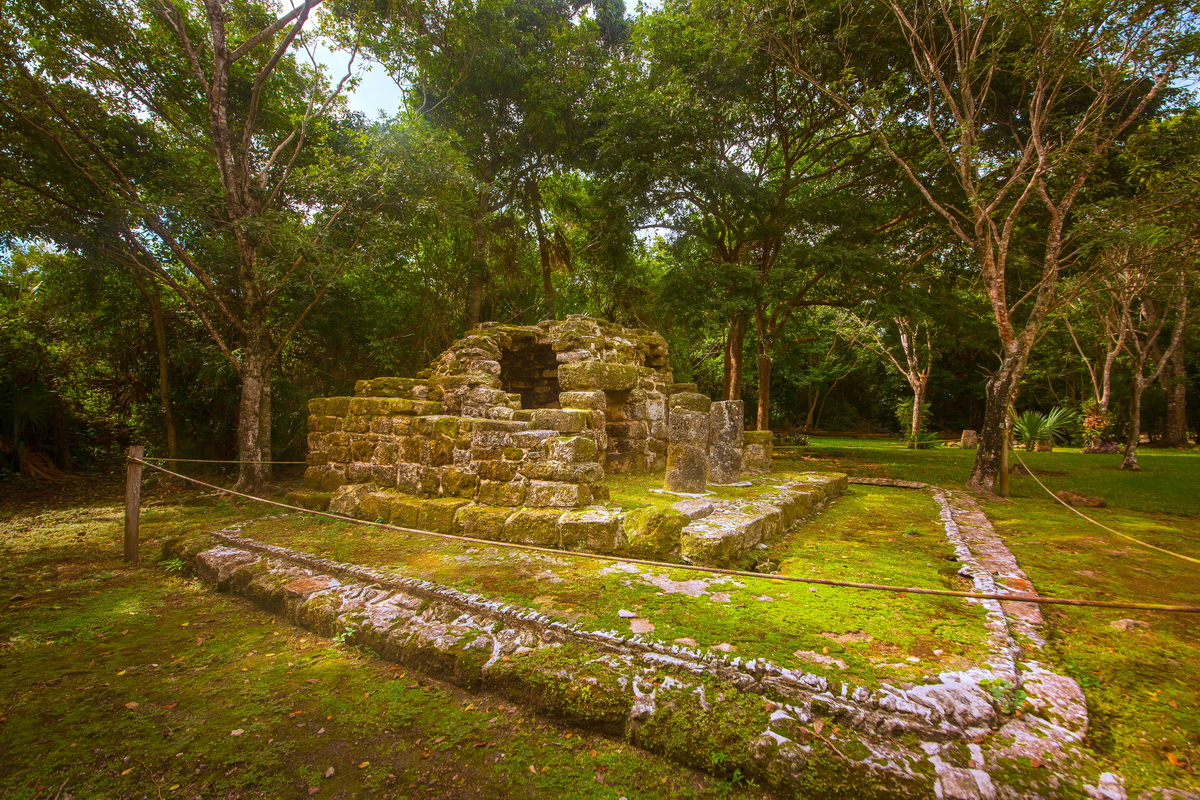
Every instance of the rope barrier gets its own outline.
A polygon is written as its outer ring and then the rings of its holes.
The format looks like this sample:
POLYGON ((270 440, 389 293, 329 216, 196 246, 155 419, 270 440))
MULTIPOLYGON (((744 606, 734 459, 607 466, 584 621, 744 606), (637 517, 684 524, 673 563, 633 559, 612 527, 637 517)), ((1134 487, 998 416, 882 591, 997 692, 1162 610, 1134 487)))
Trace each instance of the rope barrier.
POLYGON ((1147 548, 1196 564, 1200 564, 1200 559, 1181 554, 1159 546, 1146 542, 1128 534, 1123 533, 1105 525, 1083 513, 1049 490, 1021 458, 1018 451, 1013 448, 1012 452, 1031 478, 1056 501, 1085 520, 1111 533, 1147 548))
POLYGON ((268 461, 252 462, 237 460, 190 459, 162 457, 142 457, 146 461, 163 461, 179 463, 198 463, 229 464, 256 463, 264 465, 306 465, 307 461, 268 461))
POLYGON ((686 564, 681 564, 565 550, 415 529, 364 520, 333 513, 308 509, 258 497, 204 482, 131 456, 129 460, 176 477, 213 490, 289 510, 361 525, 498 548, 519 550, 580 559, 639 565, 782 582, 789 582, 899 593, 1040 604, 1191 613, 1200 613, 1200 606, 1152 604, 1057 598, 1011 593, 987 593, 874 584, 763 573, 686 564))

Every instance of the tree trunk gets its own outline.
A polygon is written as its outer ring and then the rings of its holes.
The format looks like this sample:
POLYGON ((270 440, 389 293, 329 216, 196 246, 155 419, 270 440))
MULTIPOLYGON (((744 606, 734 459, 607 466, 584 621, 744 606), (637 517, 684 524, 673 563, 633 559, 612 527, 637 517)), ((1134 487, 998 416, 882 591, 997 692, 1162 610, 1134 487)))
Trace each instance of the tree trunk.
POLYGON ((918 436, 922 429, 922 423, 923 405, 925 389, 924 383, 917 381, 911 385, 914 395, 911 422, 911 438, 915 446, 918 436))
POLYGON ((1187 418, 1186 391, 1187 381, 1184 347, 1177 347, 1168 362, 1163 381, 1166 398, 1166 423, 1163 444, 1170 447, 1187 447, 1189 443, 1187 437, 1187 418))
POLYGON ((758 393, 756 424, 756 429, 765 431, 770 429, 771 380, 772 362, 770 355, 766 351, 766 345, 760 342, 758 349, 757 361, 758 393))
POLYGON ((1137 458, 1137 449, 1141 438, 1140 419, 1142 397, 1147 384, 1141 376, 1135 376, 1132 388, 1129 423, 1130 427, 1123 459, 1119 469, 1131 471, 1141 471, 1137 458))
POLYGON ((265 330, 260 329, 252 332, 244 347, 240 370, 241 390, 237 431, 239 471, 234 490, 253 494, 269 479, 269 466, 262 464, 264 448, 269 449, 269 426, 270 406, 268 397, 270 372, 269 365, 271 350, 269 338, 265 330), (266 412, 266 428, 268 441, 264 443, 264 412, 266 412))
POLYGON ((746 329, 746 315, 738 314, 731 319, 725 343, 724 360, 723 389, 722 396, 725 401, 740 399, 744 358, 744 341, 746 329))
POLYGON ((980 431, 977 454, 968 483, 969 488, 994 494, 1000 470, 1005 437, 1007 433, 1006 421, 1007 411, 1013 400, 1020 377, 1023 372, 1025 358, 1018 352, 1010 352, 1004 356, 999 369, 987 383, 984 419, 980 431))
POLYGON ((135 266, 133 273, 135 283, 146 301, 149 308, 155 337, 158 368, 158 388, 160 407, 163 415, 168 457, 168 467, 173 470, 177 469, 178 441, 170 394, 169 357, 165 319, 157 285, 151 281, 145 281, 135 266))
POLYGON ((487 278, 487 231, 482 218, 486 208, 486 195, 480 195, 476 214, 472 219, 473 252, 468 278, 468 294, 465 324, 467 330, 477 327, 482 320, 482 309, 487 278))

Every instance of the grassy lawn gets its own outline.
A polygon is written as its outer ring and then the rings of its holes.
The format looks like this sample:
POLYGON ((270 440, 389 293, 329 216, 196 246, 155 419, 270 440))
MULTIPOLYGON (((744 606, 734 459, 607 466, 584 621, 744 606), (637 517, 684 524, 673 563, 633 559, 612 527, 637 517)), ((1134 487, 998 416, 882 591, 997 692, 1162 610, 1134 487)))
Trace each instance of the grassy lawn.
MULTIPOLYGON (((1162 785, 1200 791, 1200 615, 1058 607, 1045 609, 1052 653, 1058 667, 1079 680, 1087 694, 1092 721, 1089 742, 1097 754, 1139 791, 1162 785), (1149 626, 1125 631, 1111 623, 1132 618, 1149 626)), ((1154 603, 1200 604, 1200 566, 1137 546, 1087 523, 1051 499, 1027 476, 1012 476, 1012 502, 984 502, 984 508, 1040 592, 1050 595, 1154 603)), ((1195 558, 1200 556, 1200 452, 1144 450, 1138 457, 1144 471, 1130 474, 1116 469, 1121 456, 1081 454, 1076 448, 1045 453, 1020 453, 1027 464, 1038 474, 1051 490, 1072 489, 1107 499, 1110 507, 1085 511, 1114 529, 1195 558)), ((961 488, 969 473, 973 452, 954 449, 914 451, 892 442, 820 438, 782 462, 786 466, 835 469, 859 476, 895 477, 961 488)))
MULTIPOLYGON (((770 578, 733 578, 686 571, 613 564, 477 546, 304 516, 264 519, 241 530, 244 535, 338 560, 381 568, 496 598, 595 630, 630 631, 634 620, 647 620, 655 628, 649 635, 668 643, 681 638, 704 647, 718 646, 747 658, 767 658, 777 663, 859 683, 908 680, 964 666, 982 656, 985 635, 981 609, 960 599, 912 596, 808 586, 770 578)), ((970 588, 958 575, 931 499, 923 493, 875 487, 854 487, 828 509, 777 542, 771 555, 786 574, 944 588, 970 588)), ((147 511, 143 525, 149 535, 210 531, 228 513, 219 502, 211 515, 169 505, 147 511)))
MULTIPOLYGON (((1 512, 0 637, 0 797, 306 797, 314 786, 318 797, 757 797, 756 789, 710 780, 619 743, 553 726, 494 698, 468 695, 281 623, 239 600, 205 591, 159 566, 122 567, 116 485, 66 498, 50 511, 30 501, 1 512)), ((958 601, 776 583, 771 578, 718 580, 679 570, 631 569, 461 545, 309 518, 276 517, 274 509, 151 487, 143 524, 148 557, 164 537, 208 531, 254 518, 244 532, 256 538, 480 592, 597 629, 629 630, 623 609, 652 624, 660 640, 685 639, 857 682, 913 680, 922 673, 960 667, 978 654, 982 639, 978 608, 958 601)), ((1200 620, 1186 615, 1057 608, 1046 610, 1051 661, 1083 683, 1093 718, 1089 744, 1107 767, 1125 776, 1130 796, 1159 785, 1200 792, 1200 620), (1120 630, 1112 622, 1135 619, 1149 627, 1120 630)), ((1142 548, 1090 525, 1048 499, 1029 477, 1013 477, 1013 500, 983 505, 1041 592, 1064 596, 1200 604, 1200 567, 1142 548)), ((853 485, 843 499, 772 546, 785 573, 922 586, 961 586, 929 497, 920 492, 853 485)), ((1106 524, 1174 550, 1200 558, 1200 454, 1146 451, 1138 475, 1116 471, 1117 458, 1062 450, 1022 455, 1053 489, 1069 488, 1106 498, 1111 506, 1091 513, 1106 524)), ((962 486, 973 454, 956 450, 910 451, 892 442, 819 439, 779 460, 780 469, 838 471, 962 486)))
MULTIPOLYGON (((758 790, 716 781, 620 743, 550 724, 495 698, 467 694, 282 623, 245 602, 209 592, 154 565, 126 569, 119 561, 120 516, 110 500, 77 498, 75 506, 54 511, 27 510, 0 514, 0 557, 5 565, 0 585, 0 798, 21 798, 398 798, 535 797, 606 798, 760 798, 758 790)), ((227 506, 190 509, 230 521, 250 510, 227 506)))

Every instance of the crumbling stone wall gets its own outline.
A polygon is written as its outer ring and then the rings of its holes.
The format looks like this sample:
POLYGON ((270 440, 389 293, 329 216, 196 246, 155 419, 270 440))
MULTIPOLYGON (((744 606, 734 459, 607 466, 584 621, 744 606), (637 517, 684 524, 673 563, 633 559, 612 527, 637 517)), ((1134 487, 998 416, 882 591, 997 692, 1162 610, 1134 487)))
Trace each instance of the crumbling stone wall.
MULTIPOLYGON (((368 484, 424 497, 461 498, 497 507, 579 507, 608 499, 602 480, 606 472, 648 472, 666 468, 671 407, 708 410, 711 401, 690 384, 674 383, 667 343, 659 334, 580 316, 525 327, 485 323, 454 343, 418 378, 385 377, 357 382, 354 397, 319 398, 310 402, 307 483, 327 492, 345 484, 368 484)), ((695 437, 706 454, 708 434, 695 437)), ((724 441, 725 449, 742 447, 739 441, 724 441)))

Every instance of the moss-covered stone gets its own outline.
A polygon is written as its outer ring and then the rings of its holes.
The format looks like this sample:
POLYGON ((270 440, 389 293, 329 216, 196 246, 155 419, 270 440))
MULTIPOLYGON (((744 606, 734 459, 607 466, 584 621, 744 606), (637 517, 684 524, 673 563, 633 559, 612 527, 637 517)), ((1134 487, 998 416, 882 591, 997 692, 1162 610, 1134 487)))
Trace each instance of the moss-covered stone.
POLYGON ((419 511, 417 523, 417 527, 421 529, 443 533, 454 533, 456 529, 455 519, 457 511, 467 504, 467 500, 448 498, 430 498, 419 501, 419 511))
POLYGON ((681 533, 688 520, 686 516, 677 510, 669 508, 665 509, 646 507, 631 511, 625 514, 621 526, 629 553, 636 556, 647 557, 668 555, 679 550, 681 533))
POLYGON ((585 361, 574 364, 562 364, 557 371, 560 385, 564 391, 602 390, 611 391, 629 390, 636 387, 638 379, 637 367, 631 365, 603 363, 594 361, 585 361))
POLYGON ((477 538, 494 539, 498 532, 503 531, 505 523, 514 512, 512 508, 495 508, 482 505, 471 504, 458 509, 455 518, 456 532, 477 538))
POLYGON ((286 502, 292 505, 311 510, 324 511, 328 509, 333 492, 326 492, 302 490, 293 490, 286 495, 286 502))
POLYGON ((539 510, 523 509, 513 514, 506 520, 502 535, 504 541, 514 542, 549 547, 558 547, 560 543, 560 534, 558 525, 562 512, 558 510, 539 510))
POLYGON ((612 553, 622 548, 624 542, 620 534, 620 513, 601 507, 594 507, 564 512, 560 518, 559 525, 561 547, 568 549, 577 549, 591 552, 612 553))

